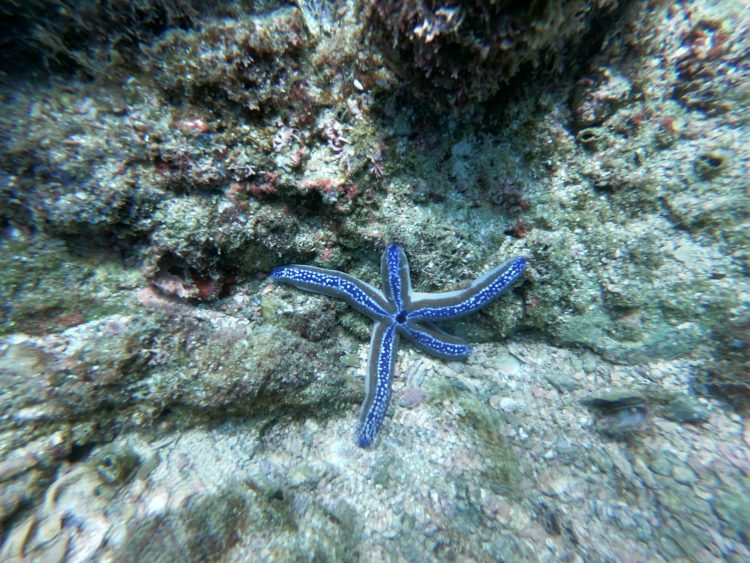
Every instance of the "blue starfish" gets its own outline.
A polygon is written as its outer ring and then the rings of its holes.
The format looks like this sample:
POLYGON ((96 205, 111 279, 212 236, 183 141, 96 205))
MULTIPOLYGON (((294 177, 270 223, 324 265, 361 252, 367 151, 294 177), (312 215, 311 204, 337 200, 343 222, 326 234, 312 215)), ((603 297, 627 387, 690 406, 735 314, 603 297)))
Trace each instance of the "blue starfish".
POLYGON ((401 247, 393 244, 387 247, 381 259, 382 292, 368 284, 342 272, 303 265, 291 265, 274 268, 271 274, 273 281, 290 284, 299 289, 343 299, 354 309, 374 320, 368 360, 365 400, 362 405, 356 432, 356 443, 361 447, 370 447, 384 419, 389 402, 399 335, 404 336, 426 352, 444 359, 463 359, 469 355, 471 348, 466 342, 437 328, 432 322, 470 314, 485 306, 509 288, 522 274, 528 263, 524 257, 514 258, 489 271, 464 289, 442 293, 413 293, 408 260, 401 247))

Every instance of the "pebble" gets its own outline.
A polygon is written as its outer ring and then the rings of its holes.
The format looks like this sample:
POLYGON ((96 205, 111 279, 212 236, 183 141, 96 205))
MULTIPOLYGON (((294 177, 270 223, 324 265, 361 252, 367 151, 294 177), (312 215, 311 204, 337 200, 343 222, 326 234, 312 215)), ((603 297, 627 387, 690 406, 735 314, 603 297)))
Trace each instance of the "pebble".
POLYGON ((320 462, 311 462, 299 465, 293 468, 289 473, 287 477, 287 482, 290 487, 297 487, 303 485, 310 485, 315 484, 323 478, 327 472, 327 468, 326 465, 320 462))
POLYGON ((672 471, 672 465, 669 460, 669 459, 663 456, 659 456, 654 459, 649 465, 650 470, 658 475, 667 476, 671 475, 672 471))
POLYGON ((659 414, 664 417, 675 422, 684 423, 699 423, 706 422, 709 418, 710 414, 708 409, 696 399, 688 396, 679 396, 661 409, 659 414))
POLYGON ((747 502, 747 498, 743 495, 728 491, 722 491, 717 497, 712 504, 715 511, 721 520, 736 534, 744 541, 750 541, 750 506, 747 502))
POLYGON ((518 410, 522 405, 522 404, 517 401, 513 399, 508 397, 503 397, 499 402, 499 407, 501 411, 508 412, 514 412, 518 410))
POLYGON ((583 371, 583 364, 582 360, 578 357, 572 355, 569 359, 570 364, 572 368, 572 371, 576 372, 580 372, 583 371))
POLYGON ((517 359, 510 355, 506 355, 498 359, 495 366, 499 373, 504 377, 515 377, 520 373, 521 365, 517 359))
POLYGON ((598 361, 595 355, 588 353, 583 356, 582 365, 583 371, 589 374, 595 372, 598 366, 598 361))
POLYGON ((675 258, 679 261, 685 263, 690 263, 693 259, 693 250, 689 245, 682 244, 675 249, 673 254, 675 258))
POLYGON ((646 486, 652 489, 654 489, 656 485, 656 482, 651 471, 643 460, 639 457, 635 457, 633 461, 633 468, 637 474, 646 486))
POLYGON ((626 482, 632 481, 633 475, 633 469, 630 463, 620 451, 619 449, 610 448, 608 453, 616 469, 623 477, 626 482))
POLYGON ((550 384, 560 393, 571 392, 578 388, 579 386, 575 379, 566 376, 554 374, 546 374, 545 377, 550 384))
POLYGON ((568 490, 570 483, 567 477, 563 476, 555 478, 549 482, 549 487, 547 493, 553 496, 558 496, 562 494, 568 490))
POLYGON ((564 436, 559 436, 555 441, 552 447, 558 452, 562 454, 569 453, 575 449, 568 438, 564 436))
POLYGON ((531 516, 527 511, 519 507, 512 507, 510 511, 508 524, 510 528, 518 531, 527 530, 531 522, 531 516))
POLYGON ((403 391, 400 399, 399 404, 407 408, 413 408, 424 403, 427 397, 427 393, 424 389, 413 387, 409 387, 403 391))
POLYGON ((686 465, 679 464, 672 467, 672 477, 679 483, 687 485, 692 485, 697 479, 695 472, 686 465))

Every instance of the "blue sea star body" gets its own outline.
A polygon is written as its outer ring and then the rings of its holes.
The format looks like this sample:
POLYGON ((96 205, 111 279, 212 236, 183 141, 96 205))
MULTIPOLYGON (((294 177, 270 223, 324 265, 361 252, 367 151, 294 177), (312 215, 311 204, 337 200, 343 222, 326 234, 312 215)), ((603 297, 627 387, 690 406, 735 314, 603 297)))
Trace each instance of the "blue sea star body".
POLYGON ((468 343, 437 328, 431 322, 463 316, 481 309, 508 289, 523 273, 528 263, 524 257, 514 258, 489 271, 464 289, 441 293, 413 293, 408 260, 402 248, 392 243, 386 248, 381 261, 383 291, 342 272, 303 265, 289 265, 275 268, 271 274, 273 281, 290 284, 299 289, 342 299, 353 308, 374 321, 368 359, 365 399, 362 405, 356 431, 356 444, 363 448, 372 445, 385 416, 389 402, 399 336, 403 336, 431 355, 450 360, 466 358, 472 350, 468 343))

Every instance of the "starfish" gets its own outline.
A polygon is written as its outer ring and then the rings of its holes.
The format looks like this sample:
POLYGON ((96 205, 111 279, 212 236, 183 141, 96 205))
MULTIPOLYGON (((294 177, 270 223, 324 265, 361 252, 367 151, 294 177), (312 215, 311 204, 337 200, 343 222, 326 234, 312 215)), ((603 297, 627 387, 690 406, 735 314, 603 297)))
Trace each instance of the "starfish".
POLYGON ((386 248, 381 259, 382 291, 350 275, 338 271, 303 265, 280 266, 271 271, 273 281, 290 284, 299 289, 342 299, 357 311, 374 320, 368 359, 365 399, 362 405, 356 430, 355 440, 358 446, 365 448, 373 444, 376 435, 384 419, 389 402, 396 355, 400 336, 404 337, 426 352, 440 358, 454 360, 467 358, 471 351, 470 345, 460 338, 446 333, 434 326, 433 322, 467 315, 481 309, 508 289, 522 274, 529 262, 523 257, 513 258, 487 272, 464 289, 440 293, 416 293, 412 291, 408 260, 402 248, 392 243, 386 248))

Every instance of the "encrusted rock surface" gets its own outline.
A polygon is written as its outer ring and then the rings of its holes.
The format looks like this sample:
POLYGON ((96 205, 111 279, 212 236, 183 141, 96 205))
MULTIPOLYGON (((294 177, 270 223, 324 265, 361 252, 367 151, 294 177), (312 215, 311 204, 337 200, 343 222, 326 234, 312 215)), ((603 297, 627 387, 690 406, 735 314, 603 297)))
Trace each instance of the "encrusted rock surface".
POLYGON ((296 560, 611 560, 628 553, 634 560, 748 560, 750 540, 750 424, 748 420, 749 193, 747 3, 684 2, 667 6, 641 0, 623 4, 584 59, 556 44, 570 65, 552 72, 545 64, 514 77, 514 89, 486 104, 477 93, 455 114, 416 102, 411 83, 398 78, 369 34, 372 13, 346 2, 258 3, 254 9, 191 7, 154 21, 139 13, 92 16, 92 21, 38 20, 47 42, 8 47, 13 53, 41 53, 46 65, 0 75, 0 260, 0 518, 3 560, 296 560), (361 451, 351 441, 361 398, 370 324, 339 302, 273 285, 264 279, 276 264, 305 263, 343 270, 378 285, 379 257, 386 242, 398 242, 409 254, 416 291, 456 288, 509 256, 526 255, 531 264, 525 281, 482 313, 445 327, 477 344, 467 363, 436 361, 405 345, 400 352, 390 414, 373 449, 361 451), (84 47, 65 30, 129 21, 129 43, 111 34, 84 47))

